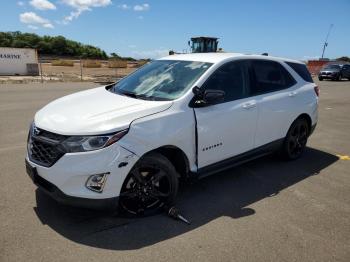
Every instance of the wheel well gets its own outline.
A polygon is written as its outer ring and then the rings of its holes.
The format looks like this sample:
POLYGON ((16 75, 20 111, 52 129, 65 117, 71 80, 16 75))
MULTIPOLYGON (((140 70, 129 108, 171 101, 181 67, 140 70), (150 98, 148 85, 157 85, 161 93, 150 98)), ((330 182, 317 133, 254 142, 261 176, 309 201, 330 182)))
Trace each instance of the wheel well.
POLYGON ((173 165, 177 172, 180 176, 181 178, 185 178, 188 176, 189 172, 189 162, 187 157, 183 151, 177 147, 173 146, 165 146, 158 148, 148 153, 155 152, 159 153, 161 154, 167 158, 173 165))
POLYGON ((310 132, 312 124, 312 122, 311 118, 308 114, 304 113, 300 115, 296 118, 299 119, 305 119, 307 121, 309 132, 310 132))

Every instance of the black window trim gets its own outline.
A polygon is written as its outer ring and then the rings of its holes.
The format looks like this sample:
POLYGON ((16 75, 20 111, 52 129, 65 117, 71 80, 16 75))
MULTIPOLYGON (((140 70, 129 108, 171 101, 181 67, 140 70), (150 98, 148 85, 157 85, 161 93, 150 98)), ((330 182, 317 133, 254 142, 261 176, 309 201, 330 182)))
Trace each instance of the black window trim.
POLYGON ((265 59, 247 59, 248 62, 249 60, 248 67, 249 67, 250 81, 251 85, 249 87, 249 93, 248 97, 253 97, 263 95, 265 94, 278 92, 282 90, 286 90, 289 89, 293 87, 298 83, 292 75, 288 70, 280 61, 265 59), (256 79, 254 71, 253 64, 256 61, 260 61, 276 63, 281 67, 284 69, 287 74, 291 79, 293 83, 289 86, 278 89, 271 91, 262 92, 254 94, 251 93, 251 86, 256 85, 256 79))
POLYGON ((284 62, 290 69, 291 70, 297 75, 304 81, 308 83, 314 83, 314 82, 310 73, 307 68, 306 64, 302 63, 288 61, 284 61, 284 62), (303 77, 297 70, 292 67, 293 64, 297 65, 301 65, 304 66, 308 73, 310 77, 310 79, 308 80, 303 77))

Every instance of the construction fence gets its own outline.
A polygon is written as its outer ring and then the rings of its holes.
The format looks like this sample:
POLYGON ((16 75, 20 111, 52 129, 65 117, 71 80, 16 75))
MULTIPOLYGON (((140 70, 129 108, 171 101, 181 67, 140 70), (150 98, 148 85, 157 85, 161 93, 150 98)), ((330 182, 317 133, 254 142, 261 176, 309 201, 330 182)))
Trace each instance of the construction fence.
POLYGON ((39 60, 39 69, 40 77, 42 77, 43 81, 48 80, 55 81, 101 81, 112 82, 125 76, 129 74, 139 67, 146 63, 146 61, 138 61, 134 62, 121 60, 67 60, 59 59, 57 60, 48 61, 46 60, 39 60))

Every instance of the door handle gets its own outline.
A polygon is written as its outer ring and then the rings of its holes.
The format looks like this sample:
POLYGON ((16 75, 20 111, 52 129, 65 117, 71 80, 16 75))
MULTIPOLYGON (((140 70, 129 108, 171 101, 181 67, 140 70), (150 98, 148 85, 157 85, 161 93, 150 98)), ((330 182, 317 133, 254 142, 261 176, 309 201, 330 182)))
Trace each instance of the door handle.
POLYGON ((248 102, 246 103, 245 103, 241 106, 245 109, 248 109, 253 108, 257 105, 256 104, 255 102, 248 102))
POLYGON ((287 95, 290 97, 293 97, 297 95, 297 92, 295 91, 291 92, 287 95))

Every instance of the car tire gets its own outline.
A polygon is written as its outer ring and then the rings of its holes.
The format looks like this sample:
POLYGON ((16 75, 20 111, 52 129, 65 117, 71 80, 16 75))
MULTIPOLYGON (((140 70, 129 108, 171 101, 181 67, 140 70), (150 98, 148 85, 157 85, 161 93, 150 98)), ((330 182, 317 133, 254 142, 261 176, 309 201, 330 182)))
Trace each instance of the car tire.
POLYGON ((134 216, 145 216, 157 213, 167 206, 170 206, 174 204, 177 194, 179 182, 179 176, 171 162, 164 156, 158 153, 148 153, 141 158, 135 165, 129 173, 123 184, 119 199, 119 208, 122 213, 134 216))
POLYGON ((289 160, 293 160, 297 159, 301 156, 305 149, 307 142, 308 137, 310 132, 308 123, 305 118, 299 118, 294 121, 290 127, 284 140, 281 152, 284 159, 289 160))
POLYGON ((323 81, 323 78, 321 77, 317 78, 320 80, 318 81, 323 81))

